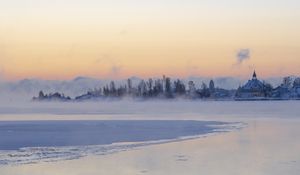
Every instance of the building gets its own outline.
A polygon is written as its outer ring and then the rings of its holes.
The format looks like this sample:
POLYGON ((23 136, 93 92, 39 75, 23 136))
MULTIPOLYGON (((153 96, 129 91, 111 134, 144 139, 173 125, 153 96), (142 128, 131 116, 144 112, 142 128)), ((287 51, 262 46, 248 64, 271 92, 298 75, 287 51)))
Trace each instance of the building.
POLYGON ((282 99, 299 99, 300 97, 300 78, 295 78, 294 82, 292 84, 292 78, 290 77, 285 77, 282 84, 273 90, 272 95, 272 97, 282 99))
POLYGON ((265 87, 264 83, 257 79, 257 75, 255 71, 254 72, 251 80, 247 80, 249 81, 243 86, 238 88, 238 89, 235 96, 237 97, 235 98, 262 98, 266 96, 265 93, 265 87))

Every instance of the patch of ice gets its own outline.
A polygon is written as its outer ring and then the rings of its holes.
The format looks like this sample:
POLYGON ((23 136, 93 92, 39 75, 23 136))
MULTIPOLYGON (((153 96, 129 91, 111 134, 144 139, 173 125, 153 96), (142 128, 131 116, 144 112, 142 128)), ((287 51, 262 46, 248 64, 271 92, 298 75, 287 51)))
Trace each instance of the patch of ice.
POLYGON ((111 154, 123 151, 131 150, 136 148, 141 147, 158 144, 181 141, 192 139, 202 138, 218 134, 223 133, 229 132, 241 129, 247 126, 247 124, 239 122, 232 123, 212 124, 208 125, 214 129, 208 133, 189 136, 185 136, 179 137, 172 139, 165 139, 148 141, 138 142, 128 142, 116 143, 105 145, 98 145, 76 146, 70 146, 48 147, 31 147, 21 148, 17 150, 4 150, 0 151, 0 166, 8 165, 12 165, 29 164, 43 162, 53 162, 65 160, 69 160, 76 159, 90 155, 104 155, 111 154))

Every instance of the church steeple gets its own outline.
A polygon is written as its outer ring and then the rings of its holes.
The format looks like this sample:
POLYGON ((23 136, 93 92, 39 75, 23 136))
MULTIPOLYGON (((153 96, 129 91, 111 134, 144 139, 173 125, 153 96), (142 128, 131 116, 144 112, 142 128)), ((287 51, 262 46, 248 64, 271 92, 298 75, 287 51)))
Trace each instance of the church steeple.
POLYGON ((254 71, 252 79, 253 77, 253 79, 257 79, 257 76, 255 70, 254 71))

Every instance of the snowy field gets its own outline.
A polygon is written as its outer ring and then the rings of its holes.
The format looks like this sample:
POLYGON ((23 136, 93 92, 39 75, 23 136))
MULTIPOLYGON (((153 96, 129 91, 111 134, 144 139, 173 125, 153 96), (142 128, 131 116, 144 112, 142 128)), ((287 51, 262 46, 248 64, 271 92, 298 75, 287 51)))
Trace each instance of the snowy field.
POLYGON ((1 143, 0 170, 0 175, 16 175, 29 174, 36 175, 69 174, 117 174, 153 174, 157 175, 170 174, 216 174, 241 175, 286 174, 297 175, 300 171, 300 101, 275 101, 257 102, 203 101, 149 101, 145 102, 121 101, 113 101, 112 102, 84 103, 3 103, 0 108, 1 143), (24 134, 24 127, 27 123, 32 126, 30 132, 24 134), (20 138, 29 138, 34 136, 33 142, 20 142, 20 138), (60 137, 57 137, 57 132, 61 132, 60 137), (22 148, 26 144, 27 148, 22 148))

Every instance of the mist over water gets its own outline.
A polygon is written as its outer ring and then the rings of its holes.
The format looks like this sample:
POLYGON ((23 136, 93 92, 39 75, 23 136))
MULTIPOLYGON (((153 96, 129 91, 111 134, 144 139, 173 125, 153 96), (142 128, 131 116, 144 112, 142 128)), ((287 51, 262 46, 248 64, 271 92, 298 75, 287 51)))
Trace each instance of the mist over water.
POLYGON ((95 119, 104 117, 109 118, 121 118, 125 115, 131 118, 139 118, 141 115, 144 118, 148 116, 153 119, 171 118, 186 119, 193 119, 200 116, 208 118, 215 117, 241 117, 250 118, 263 117, 278 118, 276 117, 294 118, 298 117, 298 108, 300 104, 300 101, 236 101, 210 101, 188 100, 150 100, 144 101, 124 100, 108 101, 88 102, 24 102, 2 103, 0 107, 0 120, 20 120, 28 118, 33 119, 40 120, 63 119, 62 115, 67 115, 67 119, 95 119), (288 109, 289 115, 284 115, 288 109))
MULTIPOLYGON (((10 82, 4 81, 0 81, 0 102, 7 103, 17 103, 21 101, 26 102, 30 101, 31 98, 38 95, 39 91, 43 90, 46 93, 53 93, 57 92, 62 93, 73 98, 80 95, 84 94, 88 91, 92 90, 96 88, 101 88, 110 83, 111 80, 105 79, 99 79, 84 77, 78 77, 74 79, 62 81, 63 80, 50 80, 30 79, 26 79, 18 81, 10 82)), ((196 86, 200 88, 202 82, 208 84, 211 79, 213 79, 216 87, 227 89, 236 89, 240 85, 244 83, 248 79, 243 79, 231 77, 218 77, 214 78, 210 77, 190 77, 182 79, 182 80, 186 85, 190 80, 194 82, 196 86)), ((265 81, 269 82, 275 86, 279 85, 283 79, 278 77, 279 78, 269 78, 265 81)), ((141 78, 135 77, 130 77, 134 87, 140 82, 141 78)), ((118 86, 126 84, 126 79, 122 80, 115 80, 116 86, 118 86)), ((176 80, 178 78, 173 77, 172 80, 176 80)))

